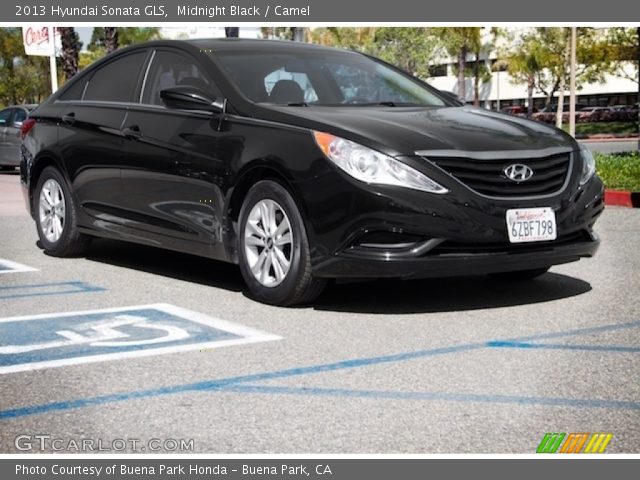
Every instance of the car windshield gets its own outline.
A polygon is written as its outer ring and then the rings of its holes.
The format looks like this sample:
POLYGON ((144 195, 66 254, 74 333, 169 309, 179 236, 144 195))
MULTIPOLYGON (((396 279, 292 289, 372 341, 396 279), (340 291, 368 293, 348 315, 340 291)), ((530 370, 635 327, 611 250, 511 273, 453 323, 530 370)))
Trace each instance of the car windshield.
POLYGON ((268 54, 234 50, 217 52, 217 57, 243 94, 253 102, 295 106, 319 105, 324 106, 361 106, 382 105, 391 106, 422 106, 435 107, 448 105, 436 93, 413 78, 365 56, 349 52, 303 51, 268 54))

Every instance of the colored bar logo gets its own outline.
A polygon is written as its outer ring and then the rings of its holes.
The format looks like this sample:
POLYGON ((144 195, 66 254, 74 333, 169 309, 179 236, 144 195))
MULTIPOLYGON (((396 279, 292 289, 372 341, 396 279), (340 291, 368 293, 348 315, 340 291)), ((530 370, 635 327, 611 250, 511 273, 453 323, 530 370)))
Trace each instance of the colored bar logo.
POLYGON ((613 436, 611 433, 586 433, 546 433, 538 447, 535 453, 592 453, 590 454, 604 453, 613 436))

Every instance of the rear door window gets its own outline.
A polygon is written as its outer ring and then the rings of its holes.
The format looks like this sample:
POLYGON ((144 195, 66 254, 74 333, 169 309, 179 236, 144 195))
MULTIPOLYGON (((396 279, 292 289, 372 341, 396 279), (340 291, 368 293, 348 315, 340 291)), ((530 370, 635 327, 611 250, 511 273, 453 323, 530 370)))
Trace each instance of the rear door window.
POLYGON ((153 58, 145 83, 145 89, 143 93, 142 100, 142 104, 160 105, 164 105, 160 96, 160 92, 164 89, 176 86, 192 86, 201 90, 212 97, 219 97, 220 93, 209 77, 205 73, 201 67, 193 59, 186 55, 177 52, 165 50, 157 50, 153 58))
POLYGON ((105 65, 95 72, 89 81, 83 99, 84 100, 119 102, 133 102, 140 77, 141 70, 147 55, 147 51, 140 51, 116 59, 105 65))

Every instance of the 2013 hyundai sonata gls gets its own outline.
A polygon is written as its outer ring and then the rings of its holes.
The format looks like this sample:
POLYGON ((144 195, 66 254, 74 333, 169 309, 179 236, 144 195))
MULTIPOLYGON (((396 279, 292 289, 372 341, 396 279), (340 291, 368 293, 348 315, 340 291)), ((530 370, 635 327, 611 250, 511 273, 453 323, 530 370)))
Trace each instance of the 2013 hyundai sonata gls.
POLYGON ((49 255, 77 255, 92 237, 109 237, 237 263, 252 295, 262 301, 285 306, 312 301, 330 278, 409 278, 496 273, 528 278, 542 274, 551 266, 594 255, 599 243, 591 228, 603 208, 603 185, 595 174, 593 156, 565 133, 543 124, 458 104, 455 100, 394 67, 363 54, 298 43, 251 40, 156 41, 117 51, 90 66, 34 111, 23 126, 21 177, 29 210, 35 220, 42 247, 49 255))

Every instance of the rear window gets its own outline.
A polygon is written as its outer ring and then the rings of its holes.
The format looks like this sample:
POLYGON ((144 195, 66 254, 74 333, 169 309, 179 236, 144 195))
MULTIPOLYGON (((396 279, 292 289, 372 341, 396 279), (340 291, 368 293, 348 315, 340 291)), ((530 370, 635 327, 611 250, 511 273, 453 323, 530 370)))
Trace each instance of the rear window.
POLYGON ((64 91, 58 99, 66 101, 73 100, 81 100, 83 95, 86 84, 86 78, 76 81, 67 88, 64 91))
POLYGON ((84 95, 83 100, 109 101, 120 102, 130 102, 133 100, 141 69, 145 61, 147 52, 143 51, 130 54, 116 59, 110 62, 95 72, 89 81, 84 95))

